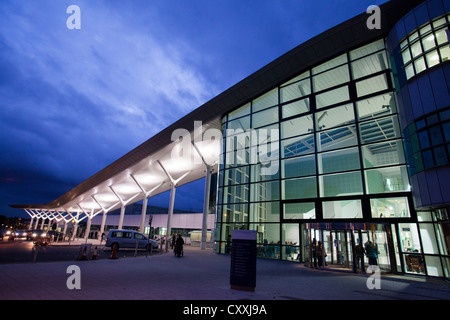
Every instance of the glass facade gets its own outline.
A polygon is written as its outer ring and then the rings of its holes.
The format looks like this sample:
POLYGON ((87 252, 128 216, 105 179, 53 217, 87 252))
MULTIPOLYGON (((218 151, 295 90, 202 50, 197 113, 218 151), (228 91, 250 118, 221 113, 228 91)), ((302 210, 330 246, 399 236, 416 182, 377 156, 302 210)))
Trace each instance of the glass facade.
MULTIPOLYGON (((383 272, 398 272, 450 278, 450 234, 449 211, 447 207, 424 209, 416 206, 409 180, 416 174, 430 169, 448 167, 450 156, 450 103, 417 117, 405 127, 403 121, 414 117, 400 112, 408 101, 414 104, 412 90, 403 90, 422 75, 447 64, 450 56, 449 35, 450 16, 446 13, 428 21, 397 38, 393 49, 385 47, 392 39, 381 39, 344 53, 310 68, 239 107, 222 118, 223 144, 218 179, 216 233, 216 253, 231 253, 231 234, 234 229, 257 230, 257 257, 302 262, 313 267, 317 265, 316 256, 318 242, 322 247, 329 267, 356 269, 361 268, 355 252, 357 244, 377 246, 377 263, 383 272)), ((445 95, 434 99, 440 103, 446 99, 445 95)), ((444 84, 435 90, 444 90, 444 84)))
POLYGON ((391 74, 383 39, 344 54, 310 69, 228 114, 223 120, 224 140, 220 166, 216 236, 218 252, 229 253, 230 239, 233 229, 257 230, 258 256, 266 258, 300 261, 307 259, 310 238, 305 236, 310 222, 352 222, 357 223, 365 221, 388 222, 396 226, 399 221, 411 222, 414 215, 401 133, 399 126, 391 74))

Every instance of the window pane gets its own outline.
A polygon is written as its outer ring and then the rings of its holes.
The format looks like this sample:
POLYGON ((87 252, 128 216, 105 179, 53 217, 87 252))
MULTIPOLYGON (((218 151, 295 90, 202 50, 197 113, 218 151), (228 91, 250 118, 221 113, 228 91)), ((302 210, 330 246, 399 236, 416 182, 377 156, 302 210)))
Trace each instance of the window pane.
POLYGON ((326 72, 321 73, 313 77, 314 92, 318 92, 338 85, 350 81, 349 71, 348 69, 348 65, 343 65, 343 66, 332 69, 326 72))
POLYGON ((320 151, 325 151, 357 145, 357 137, 355 133, 356 129, 354 126, 347 126, 345 127, 341 127, 317 133, 317 151, 322 152, 320 151))
POLYGON ((355 117, 354 113, 353 104, 349 104, 331 109, 324 111, 316 112, 315 116, 316 124, 316 130, 328 129, 331 128, 352 123, 355 121, 355 117))
POLYGON ((361 143, 366 144, 379 141, 382 141, 394 138, 399 138, 401 135, 399 131, 398 125, 397 116, 393 116, 391 117, 386 117, 364 122, 360 124, 360 129, 361 143))
POLYGON ((313 116, 309 115, 307 116, 301 117, 282 122, 281 125, 281 139, 300 135, 310 133, 313 129, 313 122, 312 117, 313 116))
POLYGON ((420 223, 419 226, 420 234, 422 239, 423 249, 424 253, 433 254, 439 254, 439 252, 436 241, 436 236, 433 224, 429 223, 420 223))
POLYGON ((428 67, 429 68, 440 63, 439 59, 439 55, 437 52, 437 50, 434 50, 426 55, 426 59, 428 67))
POLYGON ((286 82, 281 85, 283 87, 298 81, 309 77, 310 75, 309 69, 308 71, 307 71, 303 73, 298 76, 297 76, 286 82))
POLYGON ((309 134, 281 141, 281 156, 284 158, 308 154, 315 152, 315 140, 313 134, 309 134))
POLYGON ((282 118, 286 118, 304 113, 310 111, 310 105, 309 98, 308 98, 291 103, 282 106, 282 118))
POLYGON ((395 141, 392 141, 372 144, 363 146, 362 147, 363 164, 365 168, 370 168, 395 164, 401 164, 405 163, 405 159, 404 154, 402 143, 399 139, 395 141))
POLYGON ((344 54, 340 56, 335 58, 316 67, 312 69, 312 74, 317 74, 343 64, 347 62, 347 56, 348 55, 344 54))
POLYGON ((279 200, 279 188, 280 190, 279 182, 277 179, 276 181, 266 182, 254 183, 250 185, 250 201, 254 202, 257 201, 266 201, 279 200))
POLYGON ((405 67, 405 70, 406 78, 409 79, 415 75, 413 67, 413 64, 412 63, 410 64, 409 65, 405 67))
POLYGON ((370 54, 377 51, 381 50, 385 48, 383 39, 377 41, 364 46, 354 50, 350 52, 350 60, 354 60, 359 58, 370 54))
POLYGON ((406 197, 397 197, 395 198, 384 198, 372 199, 370 200, 372 215, 373 218, 393 218, 406 217, 410 217, 408 202, 406 197))
POLYGON ((248 200, 248 185, 236 185, 234 186, 224 187, 224 199, 223 203, 240 203, 247 202, 248 200))
POLYGON ((317 194, 317 183, 315 177, 309 177, 307 178, 298 178, 294 179, 282 180, 282 197, 284 200, 295 199, 316 198, 317 194))
POLYGON ((388 85, 387 81, 386 74, 384 74, 364 80, 360 81, 356 83, 357 95, 359 97, 363 96, 388 89, 388 85))
POLYGON ((270 180, 279 179, 279 172, 280 172, 279 168, 274 167, 278 164, 274 163, 262 164, 263 163, 259 163, 251 165, 251 182, 267 181, 270 180))
POLYGON ((320 189, 320 197, 331 197, 347 195, 351 195, 362 194, 363 190, 362 185, 362 181, 360 171, 354 172, 337 174, 322 176, 319 177, 320 189))
POLYGON ((409 191, 409 182, 407 172, 405 165, 400 167, 394 167, 375 169, 365 171, 366 184, 367 192, 371 194, 393 192, 409 191))
POLYGON ((314 202, 308 202, 306 203, 286 203, 282 206, 284 206, 284 219, 316 219, 315 204, 314 202))
POLYGON ((384 52, 381 52, 374 54, 362 59, 352 62, 352 73, 353 79, 356 79, 373 74, 386 69, 387 67, 387 60, 384 52))
POLYGON ((252 111, 255 112, 278 104, 278 88, 272 90, 258 98, 252 101, 252 111))
POLYGON ((445 43, 448 42, 448 28, 444 28, 442 29, 441 29, 435 33, 436 37, 437 44, 440 45, 445 43))
POLYGON ((236 110, 229 113, 228 116, 228 120, 232 120, 246 115, 250 114, 250 103, 247 104, 241 107, 236 110))
POLYGON ((403 63, 405 64, 409 62, 410 60, 411 62, 411 55, 408 47, 407 49, 402 52, 403 63))
POLYGON ((435 47, 436 46, 435 41, 435 36, 432 34, 429 35, 422 39, 422 44, 425 51, 427 51, 435 47))
POLYGON ((224 171, 224 184, 228 186, 231 185, 240 184, 244 184, 249 182, 249 167, 247 166, 242 166, 244 167, 240 167, 229 169, 224 171))
POLYGON ((323 153, 318 154, 318 166, 320 174, 329 173, 359 169, 360 165, 359 153, 358 148, 349 148, 347 149, 341 150, 323 153))
POLYGON ((439 144, 444 142, 443 139, 439 124, 428 129, 432 145, 434 145, 439 144))
POLYGON ((417 229, 417 225, 413 223, 402 223, 398 225, 399 227, 399 233, 401 241, 401 246, 402 252, 417 252, 421 253, 422 251, 420 244, 419 235, 417 229))
POLYGON ((293 83, 280 89, 280 95, 281 103, 293 100, 294 99, 300 98, 308 95, 311 94, 311 85, 309 77, 308 79, 293 83))
POLYGON ((290 178, 303 176, 314 175, 316 171, 315 155, 307 155, 309 156, 298 157, 282 160, 282 178, 290 178))
POLYGON ((241 149, 236 151, 228 152, 226 153, 225 158, 225 165, 227 169, 231 166, 236 166, 247 165, 249 164, 250 152, 248 148, 246 149, 241 149))
POLYGON ((227 205, 223 205, 223 222, 247 222, 248 216, 248 205, 246 204, 229 204, 227 205))
POLYGON ((396 113, 397 111, 396 105, 394 97, 392 93, 385 94, 361 100, 356 103, 358 117, 360 120, 371 119, 378 117, 384 116, 389 114, 396 113))
POLYGON ((448 46, 443 46, 445 47, 441 47, 439 50, 442 62, 446 61, 450 59, 450 47, 448 46))
POLYGON ((241 118, 228 122, 227 127, 227 136, 231 135, 234 133, 231 131, 240 129, 244 131, 245 131, 250 128, 250 116, 246 116, 242 118, 241 118))
POLYGON ((425 61, 423 57, 420 58, 414 61, 414 63, 416 74, 418 74, 426 69, 425 61))
POLYGON ((445 148, 444 146, 439 146, 441 147, 437 147, 433 148, 433 152, 436 163, 437 166, 442 165, 448 164, 449 163, 445 148))
POLYGON ((359 200, 345 200, 341 201, 327 201, 323 202, 323 219, 333 219, 352 218, 350 219, 357 218, 362 218, 362 214, 361 201, 359 200))
POLYGON ((332 90, 316 95, 316 106, 317 108, 321 108, 342 102, 350 100, 348 88, 347 86, 343 86, 343 87, 332 90))
POLYGON ((250 222, 278 222, 280 215, 280 206, 279 202, 261 202, 259 203, 250 203, 250 222))
POLYGON ((412 44, 410 48, 411 48, 412 57, 414 58, 421 54, 422 53, 422 49, 421 46, 420 41, 415 42, 417 43, 412 44))
POLYGON ((252 128, 255 128, 267 125, 276 122, 278 122, 278 107, 274 107, 274 108, 267 109, 267 110, 255 113, 252 116, 252 128))

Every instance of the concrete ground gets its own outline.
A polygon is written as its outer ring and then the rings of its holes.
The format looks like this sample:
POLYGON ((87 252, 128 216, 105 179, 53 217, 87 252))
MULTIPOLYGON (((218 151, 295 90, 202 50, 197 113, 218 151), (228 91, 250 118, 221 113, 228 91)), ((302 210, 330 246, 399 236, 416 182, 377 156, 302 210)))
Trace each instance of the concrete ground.
POLYGON ((369 289, 368 285, 375 283, 369 274, 358 274, 306 268, 301 264, 284 261, 258 260, 255 292, 230 289, 230 256, 214 254, 209 250, 203 251, 196 247, 185 246, 184 258, 175 258, 172 252, 144 257, 79 261, 6 264, 0 265, 0 300, 171 300, 429 300, 450 300, 450 282, 440 279, 400 275, 382 275, 378 283, 380 288, 369 289), (79 266, 79 279, 80 289, 69 289, 67 285, 75 284, 73 271, 68 270, 68 266, 79 266))

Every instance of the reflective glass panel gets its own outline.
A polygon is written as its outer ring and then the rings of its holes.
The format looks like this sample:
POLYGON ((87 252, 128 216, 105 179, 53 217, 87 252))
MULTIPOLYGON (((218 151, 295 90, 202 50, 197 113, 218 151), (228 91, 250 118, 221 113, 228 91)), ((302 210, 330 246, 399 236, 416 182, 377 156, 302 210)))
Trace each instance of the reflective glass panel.
POLYGON ((328 152, 318 154, 318 166, 320 174, 337 172, 354 170, 360 168, 360 163, 359 152, 358 148, 346 148, 346 149, 328 152))
POLYGON ((362 120, 384 116, 389 114, 396 113, 397 111, 396 105, 393 93, 388 93, 386 94, 380 95, 366 99, 360 100, 356 103, 358 118, 362 120))
POLYGON ((365 80, 360 81, 356 83, 357 96, 359 97, 367 95, 388 89, 388 86, 386 74, 382 74, 365 80))
POLYGON ((329 109, 323 111, 319 111, 315 113, 316 129, 318 131, 352 123, 355 121, 355 117, 354 113, 353 104, 349 104, 338 107, 329 109))
POLYGON ((267 109, 263 111, 255 113, 252 114, 252 128, 256 128, 260 127, 276 122, 278 122, 278 107, 274 107, 274 108, 267 109))
POLYGON ((372 216, 374 218, 393 218, 410 217, 410 213, 407 198, 405 197, 397 197, 393 198, 379 198, 370 200, 372 216))
POLYGON ((313 202, 307 202, 305 203, 286 203, 282 206, 284 206, 284 219, 315 219, 316 217, 315 203, 313 202))
POLYGON ((316 172, 316 168, 315 155, 307 155, 309 156, 298 157, 282 160, 281 165, 282 163, 282 178, 290 178, 303 176, 314 175, 316 172))
POLYGON ((365 170, 366 186, 367 192, 371 194, 393 192, 410 191, 408 176, 406 166, 402 166, 398 167, 392 167, 367 170, 365 170))
POLYGON ((279 200, 280 189, 279 180, 267 182, 252 183, 250 186, 250 201, 254 202, 257 201, 268 201, 279 200))
POLYGON ((332 129, 328 130, 317 133, 317 149, 320 153, 320 151, 325 151, 357 145, 357 137, 355 133, 355 126, 345 126, 332 129))
POLYGON ((375 142, 382 141, 395 138, 399 138, 401 135, 399 131, 398 125, 397 116, 393 116, 391 117, 385 117, 364 122, 360 123, 360 133, 361 143, 364 144, 375 142))
POLYGON ((274 106, 278 104, 278 88, 276 88, 256 99, 252 101, 252 112, 256 112, 272 106, 274 106))
POLYGON ((314 92, 318 92, 338 85, 346 82, 350 81, 349 71, 348 69, 348 65, 345 65, 338 67, 325 72, 319 74, 313 77, 313 82, 314 92))
POLYGON ((281 103, 287 102, 296 99, 306 96, 310 94, 311 94, 311 85, 309 77, 308 79, 293 83, 284 87, 280 88, 280 99, 281 103))
POLYGON ((282 109, 282 118, 286 118, 304 113, 310 111, 310 103, 309 98, 306 98, 292 103, 286 104, 281 107, 282 109))
POLYGON ((401 140, 391 141, 378 143, 367 145, 361 147, 363 159, 363 164, 365 168, 370 168, 395 164, 400 164, 405 163, 405 160, 403 148, 401 140))
POLYGON ((250 203, 250 222, 278 222, 280 219, 280 206, 279 202, 275 201, 276 202, 268 202, 250 203))
POLYGON ((358 79, 362 77, 370 75, 386 69, 388 65, 386 55, 383 51, 358 60, 352 62, 352 73, 353 79, 358 79))
POLYGON ((281 141, 281 154, 282 158, 286 158, 313 153, 315 152, 315 140, 313 134, 308 134, 310 135, 305 135, 297 137, 284 140, 281 141))
POLYGON ((323 219, 338 219, 349 218, 351 219, 362 218, 362 214, 361 201, 359 200, 344 200, 340 201, 323 201, 323 219))
POLYGON ((322 108, 343 102, 348 101, 350 97, 349 95, 348 86, 344 86, 339 88, 335 89, 316 95, 316 106, 318 109, 322 108))
POLYGON ((282 199, 286 200, 291 199, 296 199, 315 198, 317 195, 317 183, 315 177, 309 177, 305 178, 301 178, 291 179, 282 180, 282 199))
POLYGON ((285 121, 281 123, 281 139, 300 135, 307 134, 313 130, 313 123, 312 114, 307 116, 301 117, 285 121))
POLYGON ((353 195, 362 194, 363 192, 361 174, 358 170, 358 172, 353 172, 319 176, 320 192, 320 197, 332 197, 348 195, 353 195))

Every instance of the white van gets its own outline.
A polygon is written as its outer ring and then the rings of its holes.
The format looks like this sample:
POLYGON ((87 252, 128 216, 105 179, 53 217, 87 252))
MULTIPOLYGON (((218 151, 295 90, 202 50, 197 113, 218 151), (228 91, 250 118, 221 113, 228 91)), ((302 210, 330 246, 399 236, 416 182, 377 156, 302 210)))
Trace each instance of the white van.
POLYGON ((136 244, 139 249, 143 249, 150 250, 150 242, 154 249, 157 249, 159 246, 158 242, 150 239, 143 234, 139 232, 132 230, 124 230, 114 229, 109 231, 105 245, 105 246, 113 248, 116 244, 117 250, 120 248, 136 248, 136 244))

